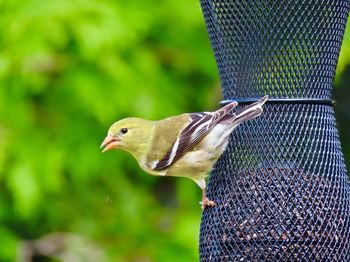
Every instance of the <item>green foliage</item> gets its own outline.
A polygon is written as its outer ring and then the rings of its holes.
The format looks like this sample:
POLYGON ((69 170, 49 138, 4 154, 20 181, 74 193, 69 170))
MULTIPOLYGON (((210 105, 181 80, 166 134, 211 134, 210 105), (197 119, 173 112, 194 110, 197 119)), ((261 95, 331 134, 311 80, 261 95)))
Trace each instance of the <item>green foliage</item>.
MULTIPOLYGON (((174 0, 157 1, 65 0, 58 1, 20 0, 7 1, 0 0, 0 165, 0 261, 13 261, 25 251, 26 242, 40 247, 40 239, 54 232, 70 232, 87 239, 101 252, 105 261, 198 261, 198 235, 201 211, 197 202, 200 198, 200 191, 193 182, 184 179, 160 178, 145 175, 130 156, 123 152, 100 153, 99 146, 110 124, 116 120, 126 116, 136 116, 154 119, 185 112, 215 109, 220 98, 217 73, 215 63, 198 1, 183 2, 174 0)), ((342 60, 343 67, 349 64, 349 57, 342 60)), ((350 46, 346 45, 343 52, 349 52, 350 46)))
POLYGON ((38 239, 52 232, 70 232, 87 237, 97 245, 110 261, 175 261, 196 260, 201 209, 197 203, 200 198, 200 190, 190 181, 167 179, 161 181, 142 172, 131 157, 122 152, 100 153, 99 146, 110 124, 120 118, 132 115, 155 119, 187 111, 197 111, 216 107, 219 96, 215 64, 198 1, 184 5, 176 1, 43 1, 32 0, 28 1, 0 1, 0 25, 2 33, 0 37, 0 137, 0 209, 1 237, 0 260, 15 261, 16 252, 21 252, 20 240, 38 239))
POLYGON ((339 81, 339 77, 343 74, 344 74, 344 70, 345 70, 348 65, 349 67, 350 61, 350 13, 349 16, 347 23, 345 32, 343 38, 343 43, 340 53, 337 66, 336 77, 336 84, 339 85, 340 85, 339 81))

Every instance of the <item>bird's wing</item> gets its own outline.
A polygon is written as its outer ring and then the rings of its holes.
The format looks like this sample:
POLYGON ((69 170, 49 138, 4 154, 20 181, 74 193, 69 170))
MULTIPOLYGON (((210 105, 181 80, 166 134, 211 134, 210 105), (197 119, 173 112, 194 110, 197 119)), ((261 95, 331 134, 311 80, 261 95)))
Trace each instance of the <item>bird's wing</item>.
POLYGON ((153 170, 158 171, 162 171, 170 166, 192 149, 209 133, 216 124, 223 120, 230 118, 234 118, 236 116, 233 114, 228 114, 237 106, 237 102, 233 102, 214 112, 210 112, 196 113, 189 114, 190 121, 183 129, 178 136, 175 142, 160 161, 157 162, 153 168, 153 170))

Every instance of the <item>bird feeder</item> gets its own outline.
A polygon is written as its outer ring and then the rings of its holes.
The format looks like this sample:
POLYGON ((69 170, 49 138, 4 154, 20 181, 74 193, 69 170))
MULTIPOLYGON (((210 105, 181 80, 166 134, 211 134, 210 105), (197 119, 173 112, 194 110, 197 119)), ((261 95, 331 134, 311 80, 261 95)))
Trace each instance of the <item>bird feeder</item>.
POLYGON ((242 124, 232 134, 228 148, 219 160, 211 174, 207 191, 208 197, 216 203, 217 207, 205 209, 202 216, 199 247, 201 261, 350 261, 350 189, 335 120, 332 96, 332 86, 341 44, 350 6, 349 0, 201 0, 202 9, 219 71, 225 103, 234 99, 243 106, 265 95, 270 97, 260 117, 242 124))

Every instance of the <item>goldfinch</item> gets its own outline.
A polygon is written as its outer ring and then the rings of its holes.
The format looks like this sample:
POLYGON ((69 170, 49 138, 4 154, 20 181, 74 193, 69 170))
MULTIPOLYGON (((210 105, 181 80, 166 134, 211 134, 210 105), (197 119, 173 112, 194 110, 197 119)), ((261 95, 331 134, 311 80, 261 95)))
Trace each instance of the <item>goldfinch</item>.
POLYGON ((108 134, 100 146, 104 152, 114 148, 119 148, 128 152, 136 159, 140 167, 146 172, 152 175, 161 176, 169 176, 186 177, 192 179, 202 190, 202 199, 201 204, 203 209, 209 206, 215 206, 215 203, 206 197, 206 183, 205 179, 222 153, 223 153, 228 143, 229 136, 236 127, 241 123, 245 121, 259 116, 263 111, 262 107, 269 97, 265 96, 259 100, 239 110, 234 110, 239 103, 233 102, 214 112, 188 113, 183 114, 156 121, 152 121, 139 118, 126 118, 116 122, 109 128, 108 134))

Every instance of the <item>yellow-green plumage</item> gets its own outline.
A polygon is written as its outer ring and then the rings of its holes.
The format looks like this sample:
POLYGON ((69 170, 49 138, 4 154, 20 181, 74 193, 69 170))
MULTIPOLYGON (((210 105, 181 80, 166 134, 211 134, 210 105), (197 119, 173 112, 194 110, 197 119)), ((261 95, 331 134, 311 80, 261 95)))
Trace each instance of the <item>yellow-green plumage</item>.
POLYGON ((188 114, 182 114, 182 115, 170 117, 165 119, 154 122, 154 127, 153 132, 151 136, 149 147, 146 153, 146 161, 149 163, 156 161, 162 158, 166 154, 168 149, 172 147, 184 126, 188 124, 189 120, 188 114))
POLYGON ((262 105, 267 101, 267 95, 258 101, 236 112, 232 111, 238 104, 234 102, 214 112, 196 113, 179 115, 156 121, 151 121, 138 118, 125 118, 113 124, 110 128, 107 136, 102 145, 105 151, 116 147, 124 150, 132 154, 143 170, 152 175, 188 177, 197 183, 203 191, 203 199, 202 204, 204 208, 207 205, 213 206, 215 203, 207 199, 205 195, 205 179, 215 163, 226 148, 230 134, 240 123, 258 116, 262 113, 262 105))

